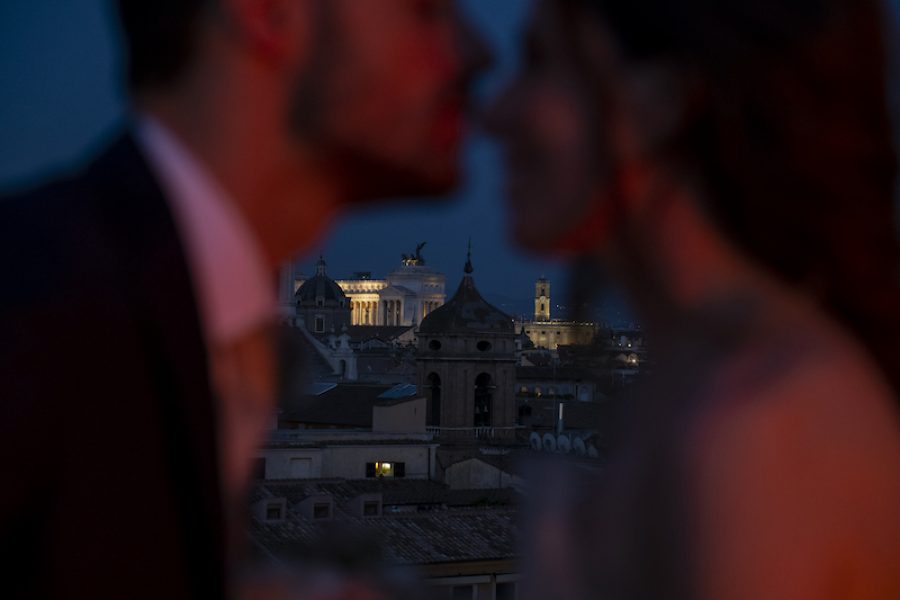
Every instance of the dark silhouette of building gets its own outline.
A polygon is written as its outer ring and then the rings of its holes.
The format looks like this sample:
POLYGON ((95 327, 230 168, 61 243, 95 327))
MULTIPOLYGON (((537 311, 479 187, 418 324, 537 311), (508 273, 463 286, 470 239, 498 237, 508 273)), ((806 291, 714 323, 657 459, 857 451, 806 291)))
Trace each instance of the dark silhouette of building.
POLYGON ((340 333, 349 327, 351 313, 350 304, 345 294, 338 284, 327 275, 325 260, 320 256, 314 277, 304 282, 295 294, 296 314, 308 331, 317 336, 322 336, 333 332, 340 333))
POLYGON ((419 388, 427 401, 427 423, 440 437, 510 438, 514 436, 516 423, 515 384, 516 333, 513 319, 484 300, 475 286, 470 254, 465 267, 465 274, 455 294, 447 303, 433 311, 423 320, 418 333, 417 375, 419 388))

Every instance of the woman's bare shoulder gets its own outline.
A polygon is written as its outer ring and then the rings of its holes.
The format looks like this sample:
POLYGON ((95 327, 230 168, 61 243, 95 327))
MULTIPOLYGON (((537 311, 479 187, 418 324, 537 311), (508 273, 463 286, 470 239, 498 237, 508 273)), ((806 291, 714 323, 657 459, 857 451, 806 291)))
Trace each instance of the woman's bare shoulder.
POLYGON ((749 459, 767 459, 786 468, 803 468, 844 477, 832 465, 847 468, 854 463, 861 472, 879 466, 892 469, 891 477, 900 479, 900 403, 881 372, 862 347, 838 327, 813 315, 789 319, 772 319, 773 326, 758 333, 748 342, 723 359, 710 375, 698 412, 690 430, 691 446, 700 450, 713 448, 728 449, 726 456, 745 456, 749 459))
MULTIPOLYGON (((805 326, 785 334, 760 335, 756 341, 723 360, 711 377, 704 399, 686 435, 685 459, 700 537, 709 559, 752 579, 763 581, 777 573, 792 577, 798 586, 819 584, 826 564, 846 569, 847 582, 882 581, 881 585, 900 585, 900 474, 900 420, 895 396, 869 357, 850 339, 830 327, 805 326), (780 357, 777 365, 772 363, 771 356, 780 357)), ((754 589, 767 597, 792 597, 772 594, 763 587, 754 589)), ((799 587, 791 592, 798 598, 807 597, 799 587)))
POLYGON ((831 439, 829 446, 836 447, 857 437, 870 440, 866 445, 881 439, 900 447, 900 401, 875 362, 857 341, 828 320, 807 315, 801 319, 795 318, 775 319, 721 360, 708 376, 708 384, 702 388, 704 410, 697 422, 696 435, 721 428, 746 427, 771 429, 770 434, 780 434, 802 442, 825 438, 831 439))

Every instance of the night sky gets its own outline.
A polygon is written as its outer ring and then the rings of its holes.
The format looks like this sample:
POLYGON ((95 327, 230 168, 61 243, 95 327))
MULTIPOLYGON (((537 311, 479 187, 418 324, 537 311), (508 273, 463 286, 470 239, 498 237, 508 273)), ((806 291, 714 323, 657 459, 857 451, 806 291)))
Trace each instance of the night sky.
MULTIPOLYGON (((3 0, 0 4, 0 187, 5 188, 74 163, 92 148, 97 147, 122 116, 123 105, 118 64, 117 35, 107 0, 3 0)), ((495 146, 475 130, 465 151, 466 182, 452 198, 438 202, 409 202, 347 217, 312 255, 298 259, 305 272, 311 271, 315 256, 321 251, 328 261, 331 276, 346 277, 357 271, 371 271, 381 277, 399 264, 400 254, 413 252, 418 242, 429 242, 423 253, 430 264, 446 273, 451 294, 463 270, 467 240, 472 237, 476 281, 487 298, 512 313, 530 311, 534 279, 544 273, 556 283, 555 290, 564 290, 565 267, 524 255, 510 244, 504 221, 506 208, 500 192, 502 175, 495 146)), ((495 49, 497 67, 479 85, 479 98, 489 99, 514 72, 518 35, 530 8, 530 0, 464 0, 460 2, 495 49)), ((609 300, 604 315, 608 320, 621 320, 618 301, 609 300)), ((890 0, 894 8, 900 11, 900 0, 890 0)))

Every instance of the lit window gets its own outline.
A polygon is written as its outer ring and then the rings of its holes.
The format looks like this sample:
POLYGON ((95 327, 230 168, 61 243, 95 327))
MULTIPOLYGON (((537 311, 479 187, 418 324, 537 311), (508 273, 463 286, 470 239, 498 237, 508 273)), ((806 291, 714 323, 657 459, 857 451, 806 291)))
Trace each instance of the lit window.
POLYGON ((366 463, 366 477, 392 477, 401 478, 405 476, 405 463, 401 462, 376 462, 372 463, 366 463))

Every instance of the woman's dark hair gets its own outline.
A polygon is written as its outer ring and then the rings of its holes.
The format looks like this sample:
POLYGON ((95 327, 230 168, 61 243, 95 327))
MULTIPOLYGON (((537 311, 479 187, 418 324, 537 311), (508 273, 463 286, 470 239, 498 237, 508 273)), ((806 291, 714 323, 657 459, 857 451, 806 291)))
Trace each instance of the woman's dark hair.
POLYGON ((673 150, 675 157, 701 172, 709 189, 709 211, 725 231, 753 258, 784 279, 813 290, 828 311, 862 340, 900 394, 900 266, 894 196, 897 165, 888 106, 888 68, 883 7, 874 0, 575 0, 596 9, 631 60, 671 60, 699 74, 705 93, 697 115, 673 150))
POLYGON ((133 91, 172 84, 190 61, 197 32, 197 25, 203 11, 212 0, 117 0, 119 15, 123 29, 125 48, 128 59, 128 83, 133 91))

